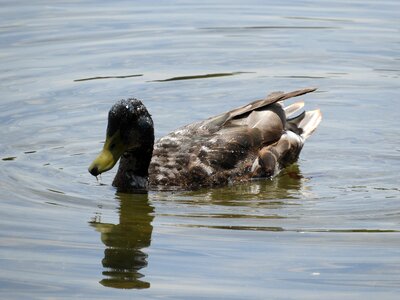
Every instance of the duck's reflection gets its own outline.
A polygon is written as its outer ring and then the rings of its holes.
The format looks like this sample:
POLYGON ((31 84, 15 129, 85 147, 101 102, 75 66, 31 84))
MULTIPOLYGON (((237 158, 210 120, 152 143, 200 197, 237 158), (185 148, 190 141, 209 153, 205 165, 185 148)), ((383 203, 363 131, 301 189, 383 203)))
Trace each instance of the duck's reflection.
MULTIPOLYGON (((310 190, 303 184, 307 179, 303 177, 297 164, 293 164, 280 172, 280 174, 271 179, 259 179, 241 184, 206 190, 202 190, 186 193, 186 196, 193 196, 201 202, 202 199, 208 203, 212 201, 221 205, 228 205, 234 203, 234 205, 238 205, 238 201, 243 200, 260 200, 271 201, 275 204, 280 203, 285 204, 290 199, 294 199, 301 198, 310 193, 310 190)), ((243 206, 246 206, 246 202, 243 202, 243 206)))
MULTIPOLYGON (((104 286, 116 288, 133 289, 144 289, 150 287, 150 283, 143 280, 141 270, 147 266, 147 255, 144 250, 150 246, 153 228, 151 224, 154 218, 154 208, 149 203, 148 194, 116 194, 120 202, 119 211, 119 224, 103 223, 99 217, 90 223, 101 235, 101 239, 106 247, 102 261, 104 278, 99 282, 104 286)), ((257 217, 258 223, 252 225, 251 230, 260 230, 281 231, 285 228, 272 225, 274 219, 285 219, 275 210, 285 205, 292 199, 300 198, 306 194, 310 193, 309 189, 303 185, 305 180, 296 164, 282 171, 281 174, 271 180, 267 179, 254 181, 250 183, 193 192, 171 193, 160 193, 151 197, 166 199, 178 199, 183 203, 196 204, 197 207, 214 203, 219 206, 234 206, 237 213, 216 214, 218 218, 224 217, 226 222, 219 226, 214 226, 214 222, 206 223, 213 218, 203 219, 204 223, 198 225, 211 228, 236 229, 248 230, 250 226, 234 223, 231 219, 243 220, 243 218, 250 219, 254 217, 253 213, 248 214, 248 207, 266 208, 264 218, 257 217)), ((197 211, 194 211, 193 215, 197 227, 197 211)), ((186 210, 185 217, 190 215, 186 210)), ((205 211, 201 211, 202 216, 205 211)))
POLYGON ((153 214, 154 209, 149 203, 147 194, 132 195, 126 194, 116 194, 120 201, 119 214, 119 224, 102 223, 101 220, 95 220, 89 223, 101 234, 101 239, 106 247, 102 263, 104 268, 103 275, 106 277, 100 281, 101 284, 108 287, 130 289, 144 289, 150 287, 150 283, 142 280, 143 276, 139 271, 147 266, 147 255, 142 249, 149 247, 151 242, 153 214))

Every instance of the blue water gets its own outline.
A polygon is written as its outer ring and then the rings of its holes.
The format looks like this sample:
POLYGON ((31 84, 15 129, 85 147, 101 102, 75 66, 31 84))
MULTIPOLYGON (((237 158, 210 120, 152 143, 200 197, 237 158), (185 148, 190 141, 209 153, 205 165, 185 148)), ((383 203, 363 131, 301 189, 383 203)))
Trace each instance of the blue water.
POLYGON ((0 299, 362 299, 397 299, 400 289, 400 144, 398 127, 400 83, 400 3, 395 1, 251 1, 130 1, 0 1, 0 9, 0 283, 0 299), (180 126, 239 106, 277 90, 289 91, 310 86, 319 87, 317 92, 303 97, 307 109, 320 108, 324 114, 321 125, 305 146, 298 163, 283 172, 277 178, 217 189, 175 193, 151 192, 147 195, 119 195, 111 185, 115 170, 105 174, 98 181, 87 172, 88 166, 100 149, 104 140, 108 109, 118 99, 132 97, 141 98, 153 116, 157 138, 180 126), (234 73, 230 76, 208 77, 204 74, 234 73), (175 77, 190 77, 185 80, 167 80, 175 77))

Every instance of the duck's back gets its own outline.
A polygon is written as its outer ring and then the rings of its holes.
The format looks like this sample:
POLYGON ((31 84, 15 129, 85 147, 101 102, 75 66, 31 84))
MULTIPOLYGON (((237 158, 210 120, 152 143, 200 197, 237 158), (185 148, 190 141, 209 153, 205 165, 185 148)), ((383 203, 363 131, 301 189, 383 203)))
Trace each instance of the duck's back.
POLYGON ((231 182, 246 181, 254 177, 266 177, 274 175, 281 168, 295 161, 299 154, 305 139, 314 130, 320 121, 320 114, 315 112, 304 113, 297 118, 289 119, 290 115, 302 107, 302 103, 297 103, 285 108, 279 101, 310 92, 315 89, 306 89, 289 93, 275 93, 262 100, 255 101, 247 105, 197 123, 190 124, 171 133, 157 141, 154 147, 152 160, 149 169, 149 183, 152 188, 162 189, 169 188, 195 189, 200 187, 224 185, 231 182), (309 124, 312 118, 313 123, 307 130, 307 136, 302 131, 301 122, 309 124))

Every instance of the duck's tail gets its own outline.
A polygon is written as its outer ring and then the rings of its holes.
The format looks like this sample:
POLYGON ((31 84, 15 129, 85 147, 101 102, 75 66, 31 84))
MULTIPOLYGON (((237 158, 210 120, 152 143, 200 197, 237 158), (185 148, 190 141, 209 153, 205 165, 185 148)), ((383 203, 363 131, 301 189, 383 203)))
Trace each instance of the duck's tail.
POLYGON ((318 126, 322 119, 322 115, 319 109, 311 111, 305 111, 299 115, 295 117, 291 118, 289 117, 299 110, 304 106, 304 102, 297 102, 284 108, 287 120, 287 129, 292 131, 300 135, 303 139, 307 139, 315 130, 318 126))

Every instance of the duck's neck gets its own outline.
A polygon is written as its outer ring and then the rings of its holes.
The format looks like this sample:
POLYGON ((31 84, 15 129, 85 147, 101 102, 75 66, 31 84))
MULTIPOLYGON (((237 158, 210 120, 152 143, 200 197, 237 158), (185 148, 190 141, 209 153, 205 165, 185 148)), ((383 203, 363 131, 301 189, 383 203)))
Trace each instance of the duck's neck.
POLYGON ((152 156, 153 149, 154 139, 152 139, 143 143, 140 147, 126 151, 121 157, 119 165, 118 171, 114 179, 113 184, 119 191, 123 192, 127 192, 146 191, 148 187, 148 170, 149 166, 152 156))

